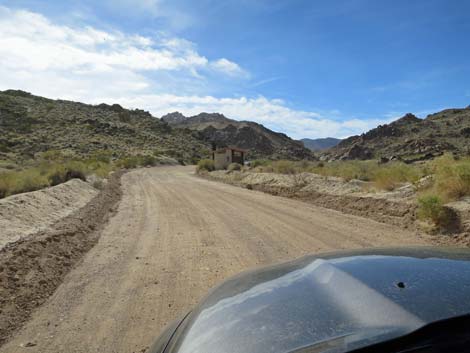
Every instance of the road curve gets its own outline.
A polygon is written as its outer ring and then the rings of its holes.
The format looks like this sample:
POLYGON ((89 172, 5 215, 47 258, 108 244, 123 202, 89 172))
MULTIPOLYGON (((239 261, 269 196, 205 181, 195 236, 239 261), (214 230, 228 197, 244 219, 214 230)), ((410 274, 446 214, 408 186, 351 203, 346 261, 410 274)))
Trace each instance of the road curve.
POLYGON ((415 244, 423 244, 427 241, 412 233, 387 225, 288 199, 205 180, 194 176, 191 167, 159 167, 135 170, 124 175, 122 181, 124 195, 116 214, 105 227, 99 242, 69 274, 51 298, 33 314, 31 320, 6 344, 0 348, 0 352, 75 352, 86 353, 145 352, 164 325, 186 311, 202 297, 208 289, 228 276, 256 266, 270 264, 299 257, 305 254, 336 249, 415 244))

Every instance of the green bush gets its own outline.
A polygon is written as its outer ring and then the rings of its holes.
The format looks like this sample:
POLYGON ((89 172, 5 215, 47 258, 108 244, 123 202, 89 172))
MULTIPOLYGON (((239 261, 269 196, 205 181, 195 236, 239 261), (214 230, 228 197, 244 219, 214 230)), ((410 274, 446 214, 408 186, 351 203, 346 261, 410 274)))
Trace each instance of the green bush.
POLYGON ((117 161, 116 164, 118 167, 128 169, 137 168, 139 165, 139 158, 138 158, 134 156, 133 157, 129 157, 123 158, 117 161))
POLYGON ((211 171, 215 170, 215 168, 214 161, 210 159, 203 159, 199 161, 197 165, 197 171, 211 171))
POLYGON ((439 225, 445 222, 444 221, 443 216, 445 216, 444 208, 443 207, 443 203, 440 197, 436 195, 428 194, 430 195, 425 195, 418 198, 418 217, 422 219, 431 220, 435 225, 439 225))
POLYGON ((144 166, 156 166, 158 163, 158 161, 156 157, 149 155, 145 155, 141 157, 141 164, 144 166))
POLYGON ((240 171, 242 169, 242 165, 238 163, 232 163, 228 165, 227 170, 230 171, 240 171))

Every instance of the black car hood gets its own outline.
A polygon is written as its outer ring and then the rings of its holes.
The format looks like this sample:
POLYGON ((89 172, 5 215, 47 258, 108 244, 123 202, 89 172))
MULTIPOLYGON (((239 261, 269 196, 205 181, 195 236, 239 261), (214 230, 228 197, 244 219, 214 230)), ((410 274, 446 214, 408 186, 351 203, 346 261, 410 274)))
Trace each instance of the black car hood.
POLYGON ((242 274, 225 282, 210 293, 205 300, 188 315, 176 332, 165 352, 174 353, 236 353, 327 352, 344 352, 405 335, 433 322, 470 313, 470 252, 466 250, 421 248, 417 249, 379 249, 308 257, 289 263, 242 274))

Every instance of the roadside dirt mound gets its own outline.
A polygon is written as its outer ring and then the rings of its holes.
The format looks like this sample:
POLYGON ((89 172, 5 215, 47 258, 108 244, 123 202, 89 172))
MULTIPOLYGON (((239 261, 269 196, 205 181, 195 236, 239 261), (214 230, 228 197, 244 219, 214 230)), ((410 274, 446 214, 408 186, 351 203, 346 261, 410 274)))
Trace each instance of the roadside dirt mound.
POLYGON ((13 242, 46 229, 56 222, 83 207, 99 192, 89 184, 79 179, 73 179, 65 183, 52 187, 37 191, 15 195, 0 200, 0 249, 8 243, 13 242))
MULTIPOLYGON (((45 230, 39 232, 4 246, 0 251, 0 344, 4 343, 12 332, 23 324, 29 317, 33 310, 44 302, 55 290, 72 267, 98 240, 100 227, 111 213, 121 196, 120 183, 121 172, 112 175, 103 190, 95 195, 85 206, 63 218, 45 230)), ((76 181, 67 185, 72 190, 76 185, 76 181)), ((93 194, 94 192, 85 188, 85 193, 93 194)), ((73 199, 68 199, 71 205, 73 199)))
POLYGON ((254 173, 215 171, 206 175, 210 179, 265 192, 276 195, 294 198, 320 206, 359 216, 366 217, 381 222, 395 225, 406 228, 415 228, 416 212, 416 203, 410 202, 415 192, 409 184, 392 192, 377 192, 369 193, 365 191, 370 187, 369 183, 358 180, 345 181, 337 177, 326 177, 310 173, 303 173, 295 175, 289 175, 270 173, 254 173))

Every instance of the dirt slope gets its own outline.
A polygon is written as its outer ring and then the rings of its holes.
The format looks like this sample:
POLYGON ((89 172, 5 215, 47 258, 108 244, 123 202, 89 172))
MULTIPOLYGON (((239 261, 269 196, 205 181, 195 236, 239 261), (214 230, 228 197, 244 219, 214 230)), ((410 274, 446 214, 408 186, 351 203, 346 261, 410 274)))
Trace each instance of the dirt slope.
POLYGON ((391 226, 325 209, 297 201, 196 178, 189 167, 162 167, 150 169, 141 169, 125 174, 122 179, 123 197, 118 210, 104 230, 98 244, 85 256, 81 264, 72 270, 50 300, 34 313, 30 322, 8 343, 0 348, 0 352, 87 352, 144 352, 165 324, 186 311, 202 297, 210 287, 229 276, 249 268, 295 258, 310 253, 334 249, 392 245, 423 244, 427 240, 391 226))

